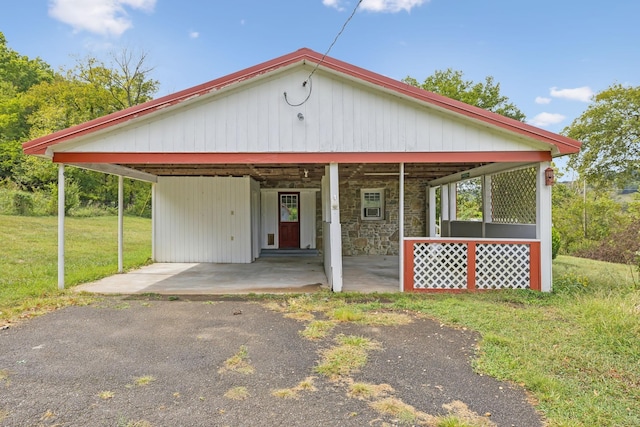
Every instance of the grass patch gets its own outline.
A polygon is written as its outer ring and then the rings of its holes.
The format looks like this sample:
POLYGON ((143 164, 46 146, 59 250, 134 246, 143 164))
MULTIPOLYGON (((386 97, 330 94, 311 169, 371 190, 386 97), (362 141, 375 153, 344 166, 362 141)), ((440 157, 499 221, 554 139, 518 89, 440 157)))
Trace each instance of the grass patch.
POLYGON ((286 389, 277 389, 272 391, 271 393, 273 396, 285 399, 298 399, 300 392, 306 391, 307 392, 313 392, 317 390, 314 384, 315 377, 307 377, 297 385, 295 387, 286 389))
POLYGON ((492 427, 496 425, 486 417, 480 415, 469 409, 467 405, 460 401, 454 401, 449 404, 442 405, 449 413, 449 415, 442 417, 437 417, 435 423, 436 427, 492 427))
POLYGON ((381 347, 379 343, 364 337, 339 335, 336 339, 338 345, 322 351, 322 359, 315 368, 315 371, 334 380, 343 377, 347 377, 352 373, 357 371, 366 364, 369 351, 380 349, 381 347))
POLYGON ((218 373, 223 373, 227 371, 231 371, 236 372, 247 375, 254 373, 254 368, 248 362, 248 351, 247 347, 243 345, 236 354, 231 357, 224 362, 224 367, 219 369, 218 373))
POLYGON ((394 397, 390 397, 371 402, 370 405, 373 409, 382 414, 391 416, 397 419, 400 424, 405 425, 421 425, 428 424, 433 425, 434 417, 430 415, 417 410, 413 406, 409 405, 394 397))
POLYGON ((244 400, 251 396, 250 395, 246 387, 240 386, 231 389, 227 391, 224 395, 226 398, 234 400, 244 400))
MULTIPOLYGON (((56 308, 74 304, 84 304, 91 301, 90 297, 74 294, 68 290, 60 292, 57 288, 57 217, 27 217, 0 215, 0 234, 3 238, 0 252, 0 323, 16 319, 21 316, 28 317, 41 314, 56 308)), ((65 280, 68 288, 78 284, 99 279, 117 273, 117 217, 96 217, 92 218, 67 218, 65 235, 66 241, 66 271, 65 280)), ((147 218, 125 217, 125 239, 124 266, 129 269, 143 265, 148 262, 151 252, 151 222, 147 218)))
POLYGON ((309 323, 303 331, 300 331, 300 334, 304 337, 310 340, 317 340, 322 339, 328 336, 335 327, 335 323, 331 321, 316 320, 309 323))
POLYGON ((100 391, 98 395, 99 398, 105 400, 112 399, 115 395, 115 393, 111 391, 100 391))
POLYGON ((0 382, 9 382, 9 371, 5 369, 0 369, 0 382))
POLYGON ((284 314, 284 317, 289 318, 300 321, 312 321, 316 318, 315 317, 312 313, 306 312, 295 312, 291 313, 288 313, 284 314))
POLYGON ((348 396, 354 398, 362 400, 368 400, 379 399, 385 397, 394 392, 394 390, 390 385, 386 384, 374 384, 357 382, 349 385, 348 392, 348 396))
POLYGON ((143 387, 148 385, 156 380, 153 376, 147 375, 148 376, 143 376, 139 377, 134 380, 134 383, 136 386, 143 387))

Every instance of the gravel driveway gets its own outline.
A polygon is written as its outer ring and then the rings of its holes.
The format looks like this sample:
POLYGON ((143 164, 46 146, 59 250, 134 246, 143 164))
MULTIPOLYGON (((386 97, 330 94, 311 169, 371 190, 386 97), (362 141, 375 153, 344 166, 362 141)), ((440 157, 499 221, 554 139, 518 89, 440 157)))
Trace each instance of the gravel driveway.
POLYGON ((370 326, 340 322, 328 338, 311 342, 298 333, 305 328, 305 322, 286 317, 255 302, 243 301, 148 301, 109 296, 90 306, 65 308, 0 331, 0 426, 363 426, 404 425, 411 422, 399 416, 374 409, 371 399, 353 397, 348 393, 350 383, 364 383, 384 387, 382 400, 400 402, 430 416, 466 412, 475 416, 477 425, 522 426, 529 427, 543 425, 540 418, 519 388, 474 373, 470 365, 478 335, 472 332, 445 327, 431 320, 417 317, 410 324, 399 326, 370 326), (335 345, 334 338, 340 334, 362 336, 380 342, 381 348, 369 352, 366 366, 337 382, 315 372, 322 350, 335 345), (225 361, 242 352, 246 353, 246 362, 253 371, 243 373, 225 366, 225 361), (291 394, 273 395, 279 389, 289 390, 291 394))

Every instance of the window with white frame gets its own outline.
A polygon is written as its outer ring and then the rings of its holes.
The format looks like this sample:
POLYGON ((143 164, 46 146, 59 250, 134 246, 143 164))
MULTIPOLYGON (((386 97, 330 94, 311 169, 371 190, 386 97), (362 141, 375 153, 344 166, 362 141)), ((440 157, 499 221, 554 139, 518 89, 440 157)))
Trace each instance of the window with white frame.
POLYGON ((361 189, 361 220, 384 220, 384 189, 361 189))

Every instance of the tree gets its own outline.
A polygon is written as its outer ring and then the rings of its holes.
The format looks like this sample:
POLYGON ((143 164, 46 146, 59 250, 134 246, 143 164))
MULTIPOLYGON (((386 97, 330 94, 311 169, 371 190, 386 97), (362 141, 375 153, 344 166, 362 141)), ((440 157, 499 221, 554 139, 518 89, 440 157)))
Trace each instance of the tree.
POLYGON ((4 34, 0 31, 0 180, 10 179, 13 168, 20 163, 22 154, 20 143, 27 138, 30 126, 27 122, 27 115, 21 103, 21 96, 32 87, 43 82, 52 81, 54 74, 49 65, 39 58, 31 59, 16 52, 8 47, 4 34))
POLYGON ((437 70, 421 84, 414 78, 409 76, 403 79, 404 82, 413 86, 473 105, 514 119, 520 121, 524 121, 526 117, 506 96, 500 94, 500 84, 494 82, 493 76, 487 76, 484 83, 474 83, 472 80, 463 80, 463 72, 449 68, 445 71, 437 70))
POLYGON ((593 102, 581 116, 574 120, 572 124, 563 130, 564 135, 582 142, 581 151, 570 159, 568 166, 578 171, 582 177, 593 184, 601 184, 614 183, 621 186, 640 177, 640 87, 632 87, 616 84, 595 95, 593 102))

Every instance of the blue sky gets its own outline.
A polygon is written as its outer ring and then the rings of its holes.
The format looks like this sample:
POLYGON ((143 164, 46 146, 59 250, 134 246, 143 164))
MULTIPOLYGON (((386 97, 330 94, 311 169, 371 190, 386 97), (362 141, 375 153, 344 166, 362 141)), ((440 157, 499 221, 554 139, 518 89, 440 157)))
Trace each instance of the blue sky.
MULTIPOLYGON (((482 81, 490 74, 501 84, 501 89, 527 116, 528 122, 558 133, 586 109, 591 95, 615 83, 640 86, 640 1, 626 0, 597 1, 555 0, 363 0, 357 12, 331 51, 330 56, 396 79, 409 75, 421 81, 438 69, 452 68, 463 71, 467 79, 482 81)), ((304 47, 324 53, 356 5, 357 0, 233 0, 2 0, 0 27, 12 49, 30 57, 39 57, 54 67, 71 67, 77 58, 89 56, 106 59, 110 51, 117 51, 123 47, 148 51, 154 77, 161 82, 160 96, 216 78, 304 47)))

